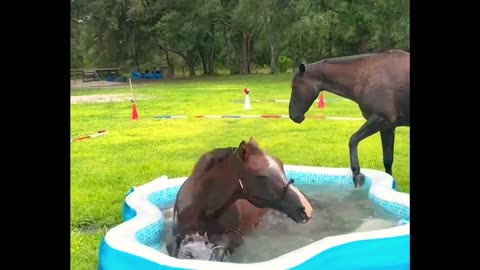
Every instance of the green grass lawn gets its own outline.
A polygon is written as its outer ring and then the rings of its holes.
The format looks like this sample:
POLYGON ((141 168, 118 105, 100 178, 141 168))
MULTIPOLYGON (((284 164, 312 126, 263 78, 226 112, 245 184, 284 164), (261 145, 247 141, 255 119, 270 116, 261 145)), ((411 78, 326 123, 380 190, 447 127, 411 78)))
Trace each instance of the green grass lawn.
MULTIPOLYGON (((187 176, 200 156, 205 152, 218 147, 237 146, 241 141, 254 137, 262 148, 281 159, 286 164, 328 167, 349 167, 348 139, 365 121, 343 121, 307 119, 301 124, 296 124, 289 119, 177 119, 155 120, 155 116, 168 114, 172 115, 227 114, 263 114, 288 115, 288 103, 252 103, 252 110, 243 110, 243 103, 233 102, 244 98, 243 87, 251 88, 250 99, 289 99, 291 74, 268 75, 257 74, 246 76, 197 77, 190 79, 163 81, 152 85, 134 86, 140 120, 136 121, 131 120, 132 104, 127 100, 119 102, 71 104, 71 138, 106 130, 108 134, 95 138, 71 143, 71 269, 79 270, 96 269, 98 261, 98 246, 107 230, 122 222, 122 205, 127 191, 133 186, 141 185, 163 175, 174 177, 187 176)), ((410 193, 410 129, 402 127, 396 129, 396 138, 393 171, 399 190, 410 193)), ((356 103, 325 92, 326 107, 323 111, 317 108, 317 103, 313 104, 307 116, 329 116, 362 117, 356 103)), ((361 168, 384 170, 383 166, 380 134, 375 134, 360 143, 358 149, 361 168)), ((130 88, 72 90, 71 95, 130 94, 130 88)))

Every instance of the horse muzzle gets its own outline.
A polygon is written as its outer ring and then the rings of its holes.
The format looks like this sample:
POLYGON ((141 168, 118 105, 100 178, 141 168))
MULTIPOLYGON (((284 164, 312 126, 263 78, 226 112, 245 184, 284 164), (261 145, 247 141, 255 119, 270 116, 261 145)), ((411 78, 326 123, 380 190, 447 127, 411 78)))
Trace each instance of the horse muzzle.
POLYGON ((301 223, 306 223, 312 218, 308 216, 305 211, 302 211, 301 215, 303 219, 302 218, 301 223))
POLYGON ((290 114, 289 116, 292 121, 298 124, 302 123, 305 118, 305 116, 301 114, 290 114))
POLYGON ((286 213, 289 218, 290 218, 297 223, 307 223, 311 218, 311 216, 308 216, 303 207, 299 208, 298 207, 298 212, 293 214, 294 213, 286 213))

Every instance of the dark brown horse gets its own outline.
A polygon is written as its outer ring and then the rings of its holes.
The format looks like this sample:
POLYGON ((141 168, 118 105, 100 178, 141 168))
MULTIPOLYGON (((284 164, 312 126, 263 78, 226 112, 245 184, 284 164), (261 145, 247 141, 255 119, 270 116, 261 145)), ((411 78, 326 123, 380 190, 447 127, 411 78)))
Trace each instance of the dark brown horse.
POLYGON ((355 188, 363 187, 365 177, 360 171, 357 148, 359 142, 375 133, 380 131, 383 151, 383 159, 385 171, 392 176, 395 130, 396 126, 410 126, 410 54, 400 50, 390 50, 385 52, 328 59, 308 65, 301 64, 292 81, 292 90, 289 108, 289 117, 296 123, 300 123, 305 119, 304 115, 318 96, 321 90, 325 90, 351 100, 357 103, 364 117, 367 121, 359 130, 352 135, 349 142, 350 162, 355 188))
POLYGON ((242 141, 238 147, 224 148, 215 149, 203 155, 195 166, 191 175, 184 183, 178 192, 174 207, 173 228, 173 240, 166 244, 170 256, 178 257, 178 251, 186 236, 194 240, 193 234, 203 235, 207 232, 208 238, 208 243, 213 243, 216 252, 211 260, 223 261, 226 254, 233 253, 234 249, 242 244, 243 236, 252 231, 258 224, 268 208, 275 209, 286 214, 297 223, 305 223, 312 217, 312 207, 303 194, 287 180, 281 161, 262 150, 252 137, 248 143, 242 141))

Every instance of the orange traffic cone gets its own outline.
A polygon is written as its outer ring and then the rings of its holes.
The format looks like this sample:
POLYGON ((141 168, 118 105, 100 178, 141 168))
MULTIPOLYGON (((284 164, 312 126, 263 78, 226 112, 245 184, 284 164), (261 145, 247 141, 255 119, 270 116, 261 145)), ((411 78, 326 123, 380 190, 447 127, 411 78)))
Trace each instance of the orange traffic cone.
POLYGON ((325 108, 325 100, 323 96, 323 92, 321 92, 320 95, 319 99, 318 108, 323 109, 325 108))
POLYGON ((138 120, 139 116, 138 117, 137 107, 135 103, 133 103, 132 114, 132 119, 134 120, 138 120))
POLYGON ((134 120, 138 120, 138 114, 136 105, 135 100, 131 78, 129 78, 129 82, 132 94, 132 99, 129 101, 131 101, 133 105, 132 110, 132 119, 134 120))

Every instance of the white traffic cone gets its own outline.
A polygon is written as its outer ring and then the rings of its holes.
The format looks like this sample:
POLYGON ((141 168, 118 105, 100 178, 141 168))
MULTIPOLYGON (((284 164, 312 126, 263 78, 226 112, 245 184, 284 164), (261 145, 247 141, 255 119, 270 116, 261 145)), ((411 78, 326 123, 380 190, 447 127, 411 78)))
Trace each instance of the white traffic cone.
POLYGON ((250 89, 246 88, 244 90, 245 96, 245 100, 244 109, 248 109, 247 110, 251 109, 251 106, 249 96, 250 89))

